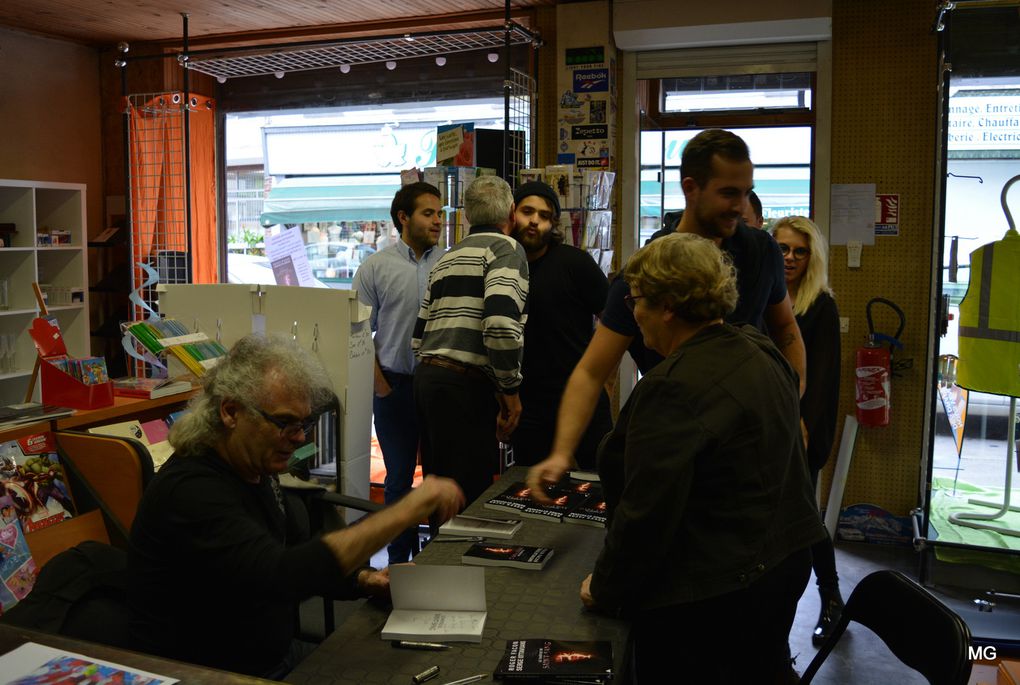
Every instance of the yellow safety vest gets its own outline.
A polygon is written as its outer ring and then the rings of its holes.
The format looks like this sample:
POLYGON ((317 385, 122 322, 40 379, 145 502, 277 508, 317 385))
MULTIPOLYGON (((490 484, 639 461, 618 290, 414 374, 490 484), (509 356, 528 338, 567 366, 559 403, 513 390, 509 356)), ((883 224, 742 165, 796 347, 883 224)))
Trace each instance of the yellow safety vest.
POLYGON ((1020 396, 1020 233, 1010 229, 1002 240, 987 244, 971 253, 970 281, 967 292, 960 304, 959 337, 959 358, 957 384, 969 390, 1011 396, 1020 396))

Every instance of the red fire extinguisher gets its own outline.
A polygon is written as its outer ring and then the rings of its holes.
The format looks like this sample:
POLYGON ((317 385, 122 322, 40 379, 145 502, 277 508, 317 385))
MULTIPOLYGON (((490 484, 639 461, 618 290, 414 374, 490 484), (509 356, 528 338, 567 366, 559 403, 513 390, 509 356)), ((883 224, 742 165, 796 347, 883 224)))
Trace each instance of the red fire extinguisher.
POLYGON ((894 303, 883 298, 874 298, 865 305, 869 331, 869 339, 867 344, 856 351, 855 385, 856 417, 861 426, 878 427, 889 425, 890 420, 892 351, 894 347, 902 347, 899 337, 905 325, 905 317, 903 311, 894 303), (900 323, 895 335, 891 337, 874 331, 871 309, 876 302, 886 304, 898 314, 900 323), (888 349, 881 346, 884 341, 889 343, 888 349))

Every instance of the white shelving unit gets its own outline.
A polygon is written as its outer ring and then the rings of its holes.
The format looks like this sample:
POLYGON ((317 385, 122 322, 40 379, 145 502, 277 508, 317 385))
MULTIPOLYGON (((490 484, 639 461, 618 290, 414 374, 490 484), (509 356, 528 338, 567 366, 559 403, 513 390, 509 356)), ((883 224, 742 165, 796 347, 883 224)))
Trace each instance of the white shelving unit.
MULTIPOLYGON (((157 286, 159 314, 177 320, 194 332, 202 332, 217 339, 229 349, 243 336, 257 331, 290 335, 320 360, 329 375, 340 402, 342 428, 336 456, 337 477, 342 494, 369 499, 370 454, 374 352, 369 322, 371 310, 360 303, 354 290, 267 285, 227 284, 168 284, 157 286)), ((349 522, 361 515, 348 508, 349 522)))
MULTIPOLYGON (((32 287, 33 281, 59 288, 80 289, 82 302, 48 306, 49 312, 56 317, 71 356, 88 356, 89 350, 88 285, 86 250, 87 236, 86 213, 86 186, 81 184, 0 179, 0 223, 14 223, 17 231, 9 246, 0 248, 0 278, 8 281, 8 309, 0 311, 0 334, 15 335, 14 371, 0 372, 0 406, 24 401, 36 358, 34 345, 28 333, 31 322, 39 313, 32 287), (38 235, 50 230, 68 231, 70 235, 70 244, 38 246, 38 235)), ((34 399, 40 399, 40 386, 37 382, 34 399)))

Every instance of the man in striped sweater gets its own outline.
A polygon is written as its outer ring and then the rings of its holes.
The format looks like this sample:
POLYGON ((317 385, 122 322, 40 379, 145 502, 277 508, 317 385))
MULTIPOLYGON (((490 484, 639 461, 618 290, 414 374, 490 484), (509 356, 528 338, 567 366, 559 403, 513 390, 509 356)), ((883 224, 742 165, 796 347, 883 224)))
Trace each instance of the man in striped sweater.
POLYGON ((465 215, 471 227, 469 235, 450 249, 433 268, 413 333, 412 346, 421 362, 414 373, 414 395, 420 429, 423 472, 450 476, 463 488, 469 503, 490 485, 498 469, 497 439, 506 441, 517 425, 521 411, 518 390, 522 379, 521 366, 528 285, 528 267, 525 249, 509 236, 514 224, 514 204, 510 186, 499 177, 487 176, 476 179, 465 192, 465 215))

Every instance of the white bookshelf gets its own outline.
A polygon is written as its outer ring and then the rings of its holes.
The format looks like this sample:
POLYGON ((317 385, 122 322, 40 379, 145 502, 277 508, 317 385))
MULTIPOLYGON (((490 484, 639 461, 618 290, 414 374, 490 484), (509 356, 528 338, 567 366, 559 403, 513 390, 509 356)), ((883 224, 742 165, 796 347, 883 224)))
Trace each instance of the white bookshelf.
MULTIPOLYGON (((0 278, 8 281, 8 309, 0 309, 0 334, 15 335, 14 369, 10 371, 0 370, 0 406, 23 401, 32 375, 36 353, 27 329, 39 312, 32 286, 34 282, 64 289, 80 289, 82 302, 53 304, 47 308, 57 319, 70 356, 85 356, 89 354, 89 330, 87 260, 86 186, 82 184, 0 179, 0 224, 15 223, 16 231, 10 245, 0 248, 0 278), (49 230, 69 231, 70 241, 65 245, 38 245, 38 236, 49 230)), ((40 399, 40 387, 37 382, 34 399, 40 399)))

